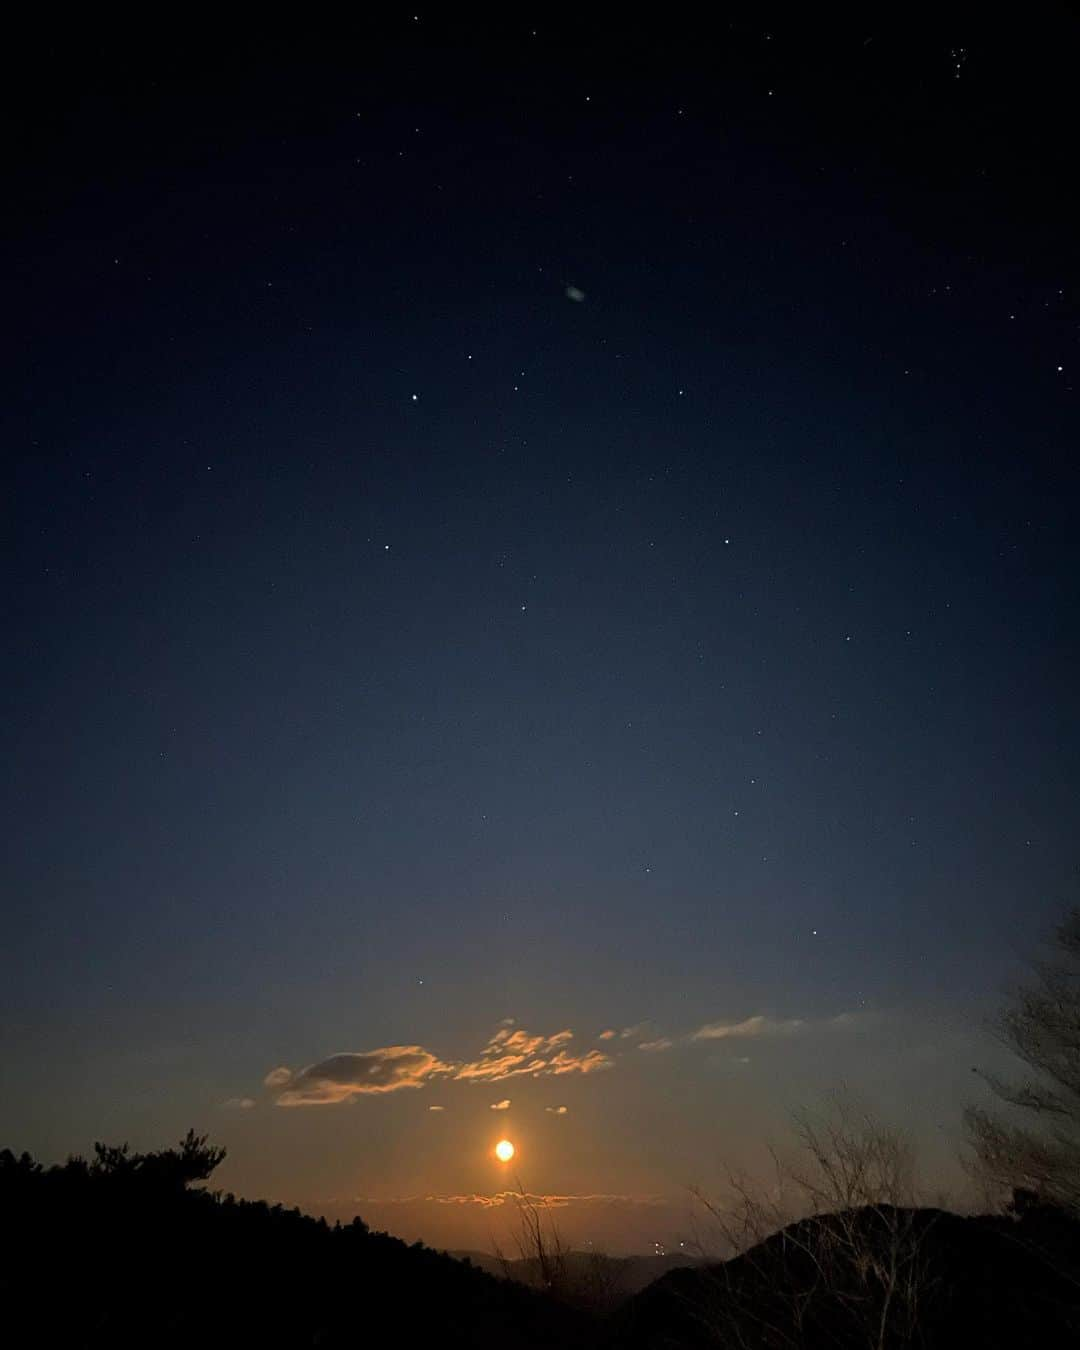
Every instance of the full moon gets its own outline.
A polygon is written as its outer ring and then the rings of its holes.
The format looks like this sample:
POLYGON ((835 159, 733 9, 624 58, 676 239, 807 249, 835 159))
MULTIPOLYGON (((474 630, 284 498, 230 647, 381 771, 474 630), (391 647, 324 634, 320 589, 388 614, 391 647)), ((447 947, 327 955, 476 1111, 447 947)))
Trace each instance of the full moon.
POLYGON ((494 1151, 497 1158, 503 1162, 509 1162, 513 1157, 515 1153, 515 1149, 513 1144, 509 1140, 503 1139, 496 1144, 494 1151))

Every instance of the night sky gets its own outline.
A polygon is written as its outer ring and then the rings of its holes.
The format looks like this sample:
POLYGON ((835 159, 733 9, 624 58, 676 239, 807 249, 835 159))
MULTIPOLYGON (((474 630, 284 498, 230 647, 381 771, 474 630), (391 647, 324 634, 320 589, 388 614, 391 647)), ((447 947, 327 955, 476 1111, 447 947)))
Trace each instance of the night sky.
POLYGON ((996 1062, 983 1022, 1076 893, 1078 354, 1075 66, 1080 32, 1064 6, 1031 6, 999 28, 985 13, 793 20, 750 6, 636 21, 404 12, 323 32, 61 28, 19 34, 8 50, 5 299, 4 941, 0 944, 0 1143, 54 1161, 101 1138, 160 1148, 194 1126, 230 1149, 216 1184, 451 1246, 484 1246, 508 1185, 559 1198, 571 1238, 627 1250, 685 1235, 688 1187, 761 1162, 765 1138, 783 1141, 789 1112, 842 1084, 916 1136, 931 1181, 954 1183, 962 1104, 985 1099, 971 1067, 996 1062), (509 1168, 491 1156, 502 1135, 519 1148, 509 1168))

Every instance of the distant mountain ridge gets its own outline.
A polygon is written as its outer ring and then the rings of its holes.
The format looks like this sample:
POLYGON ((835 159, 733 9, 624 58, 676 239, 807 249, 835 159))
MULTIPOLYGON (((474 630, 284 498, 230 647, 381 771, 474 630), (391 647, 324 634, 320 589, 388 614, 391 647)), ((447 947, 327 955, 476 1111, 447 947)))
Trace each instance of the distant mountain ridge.
POLYGON ((1036 1345, 1041 1350, 1074 1350, 1080 1343, 1080 1224, 1056 1210, 1035 1209, 1021 1215, 962 1216, 935 1209, 907 1209, 884 1205, 799 1220, 724 1263, 670 1271, 624 1304, 608 1322, 606 1345, 624 1350, 698 1350, 728 1344, 763 1350, 853 1350, 870 1345, 945 1350, 967 1345, 994 1350, 1036 1345))
MULTIPOLYGON (((639 1292, 671 1270, 702 1265, 703 1259, 684 1254, 674 1255, 641 1254, 619 1257, 600 1252, 569 1251, 563 1255, 568 1279, 587 1293, 590 1281, 609 1296, 599 1301, 611 1307, 639 1292)), ((504 1276, 533 1288, 544 1288, 537 1258, 523 1257, 502 1259, 487 1252, 471 1250, 451 1250, 446 1254, 497 1276, 504 1276)))

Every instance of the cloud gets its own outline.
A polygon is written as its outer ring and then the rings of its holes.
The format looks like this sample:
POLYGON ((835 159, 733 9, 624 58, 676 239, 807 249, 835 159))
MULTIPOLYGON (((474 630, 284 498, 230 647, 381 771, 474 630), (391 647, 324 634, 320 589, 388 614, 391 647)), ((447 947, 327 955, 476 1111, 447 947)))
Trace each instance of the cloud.
MULTIPOLYGON (((361 1096, 384 1094, 407 1088, 421 1088, 432 1079, 493 1084, 524 1075, 536 1078, 577 1074, 586 1075, 612 1068, 618 1055, 635 1047, 627 1042, 637 1041, 636 1049, 652 1054, 666 1051, 678 1045, 715 1041, 780 1037, 817 1030, 842 1029, 865 1025, 866 1013, 844 1012, 824 1020, 777 1019, 759 1013, 737 1022, 713 1022, 677 1036, 657 1035, 642 1041, 652 1024, 646 1021, 618 1030, 607 1028, 596 1036, 605 1049, 572 1050, 573 1032, 567 1028, 548 1035, 532 1034, 516 1025, 514 1018, 504 1017, 474 1060, 444 1061, 420 1045, 384 1047, 366 1051, 337 1054, 298 1071, 282 1066, 270 1070, 263 1080, 281 1106, 337 1104, 361 1096)), ((251 1109, 255 1104, 251 1098, 235 1097, 222 1104, 230 1109, 251 1109)), ((508 1108, 510 1099, 491 1105, 494 1110, 508 1108)))
POLYGON ((427 1109, 430 1112, 445 1112, 445 1107, 441 1105, 429 1105, 427 1109))
MULTIPOLYGON (((574 1035, 568 1028, 549 1035, 534 1035, 512 1026, 506 1018, 474 1060, 445 1062, 420 1045, 393 1046, 335 1055, 295 1072, 283 1066, 273 1069, 266 1076, 263 1083, 275 1093, 278 1106, 330 1105, 360 1096, 384 1094, 407 1088, 420 1088, 434 1078, 471 1082, 494 1083, 518 1076, 542 1077, 592 1073, 611 1067, 615 1060, 596 1049, 578 1053, 567 1048, 574 1035)), ((506 1109, 508 1102, 493 1109, 506 1109)))
MULTIPOLYGON (((474 1206, 487 1209, 518 1205, 524 1202, 541 1207, 566 1208, 578 1205, 593 1205, 598 1203, 619 1205, 652 1206, 665 1204, 664 1198, 659 1196, 635 1196, 604 1193, 576 1195, 522 1193, 518 1191, 507 1191, 488 1195, 476 1193, 453 1195, 429 1195, 422 1198, 429 1203, 457 1206, 474 1206)), ((375 1203, 384 1204, 413 1204, 422 1197, 403 1197, 399 1200, 388 1200, 369 1202, 362 1197, 356 1197, 356 1204, 375 1203)))
MULTIPOLYGON (((373 1231, 386 1230, 410 1243, 417 1240, 444 1249, 491 1250, 493 1243, 512 1251, 520 1223, 522 1196, 512 1189, 495 1195, 470 1192, 451 1194, 449 1188, 442 1193, 371 1197, 349 1196, 321 1203, 304 1196, 304 1208, 332 1222, 338 1218, 347 1225, 358 1213, 373 1231)), ((676 1196, 530 1193, 527 1199, 551 1219, 557 1219, 560 1235, 579 1252, 592 1242, 594 1249, 625 1253, 646 1249, 657 1235, 691 1230, 690 1201, 681 1192, 676 1196)))
POLYGON ((559 1076, 570 1073, 587 1074, 611 1068, 615 1061, 609 1056, 595 1049, 578 1056, 572 1055, 564 1051, 554 1056, 546 1072, 559 1076))
POLYGON ((564 1105, 560 1105, 558 1106, 549 1106, 545 1107, 545 1111, 549 1113, 561 1116, 567 1114, 568 1108, 564 1105))
MULTIPOLYGON (((428 1202, 445 1205, 475 1205, 485 1208, 492 1208, 499 1207, 506 1203, 511 1193, 507 1192, 503 1194, 487 1196, 478 1194, 464 1195, 430 1196, 424 1197, 428 1202)), ((402 1203, 409 1203, 408 1198, 402 1203)))
POLYGON ((575 285, 569 284, 565 287, 565 296, 572 301, 579 303, 583 302, 586 297, 585 293, 575 285))
POLYGON ((496 1082, 522 1075, 537 1077, 579 1073, 586 1074, 610 1067, 614 1060, 596 1049, 578 1055, 565 1047, 574 1038, 571 1030, 564 1030, 549 1036, 532 1035, 523 1029, 504 1027, 494 1033, 476 1060, 457 1065, 453 1075, 459 1081, 496 1082))
POLYGON ((490 1109, 494 1111, 504 1111, 510 1108, 511 1103, 511 1099, 501 1099, 503 1100, 491 1104, 490 1109))
POLYGON ((231 1097, 221 1103, 222 1109, 237 1110, 248 1110, 253 1109, 256 1105, 256 1101, 249 1097, 231 1097))
POLYGON ((737 1023, 714 1023, 704 1025, 690 1035, 689 1040, 697 1041, 736 1038, 751 1038, 792 1034, 804 1028, 807 1024, 801 1019, 776 1020, 762 1015, 755 1015, 737 1023))
POLYGON ((403 1089, 422 1087, 430 1078, 452 1073, 454 1069, 420 1046, 392 1046, 363 1052, 337 1054, 292 1074, 283 1069, 274 1070, 265 1080, 268 1086, 282 1088, 276 1100, 279 1106, 321 1105, 345 1101, 357 1096, 383 1094, 403 1089))

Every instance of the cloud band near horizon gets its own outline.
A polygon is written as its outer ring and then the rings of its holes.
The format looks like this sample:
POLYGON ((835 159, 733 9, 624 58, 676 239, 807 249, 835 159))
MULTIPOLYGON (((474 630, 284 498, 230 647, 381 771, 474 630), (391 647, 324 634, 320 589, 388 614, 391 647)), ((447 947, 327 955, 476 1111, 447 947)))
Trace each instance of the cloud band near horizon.
MULTIPOLYGON (((335 1054, 295 1072, 281 1065, 264 1076, 263 1085, 276 1094, 276 1106, 332 1105, 361 1096, 380 1095, 406 1089, 420 1089, 433 1080, 492 1084, 523 1075, 534 1078, 575 1074, 588 1075, 614 1067, 619 1049, 576 1052, 568 1047, 575 1035, 568 1029, 549 1035, 532 1035, 505 1018, 473 1061, 444 1061, 420 1045, 402 1045, 335 1054)), ((712 1022, 679 1037, 657 1036, 645 1040, 647 1022, 616 1032, 602 1032, 600 1040, 626 1042, 626 1048, 657 1054, 676 1048, 721 1040, 785 1037, 819 1027, 849 1026, 856 1020, 854 1014, 843 1013, 822 1022, 811 1023, 799 1018, 777 1019, 760 1013, 737 1022, 712 1022)), ((493 1105, 494 1110, 507 1109, 508 1101, 493 1105)))
MULTIPOLYGON (((283 1066, 273 1069, 264 1077, 264 1086, 275 1092, 277 1106, 332 1105, 359 1096, 384 1094, 400 1090, 421 1088, 433 1080, 493 1083, 520 1076, 540 1077, 595 1073, 613 1066, 613 1058, 595 1049, 576 1053, 567 1048, 574 1035, 569 1029, 544 1037, 505 1025, 495 1032, 474 1061, 447 1062, 418 1045, 385 1047, 359 1052, 339 1053, 294 1072, 283 1066)), ((496 1105, 494 1109, 506 1109, 508 1103, 496 1105)))

